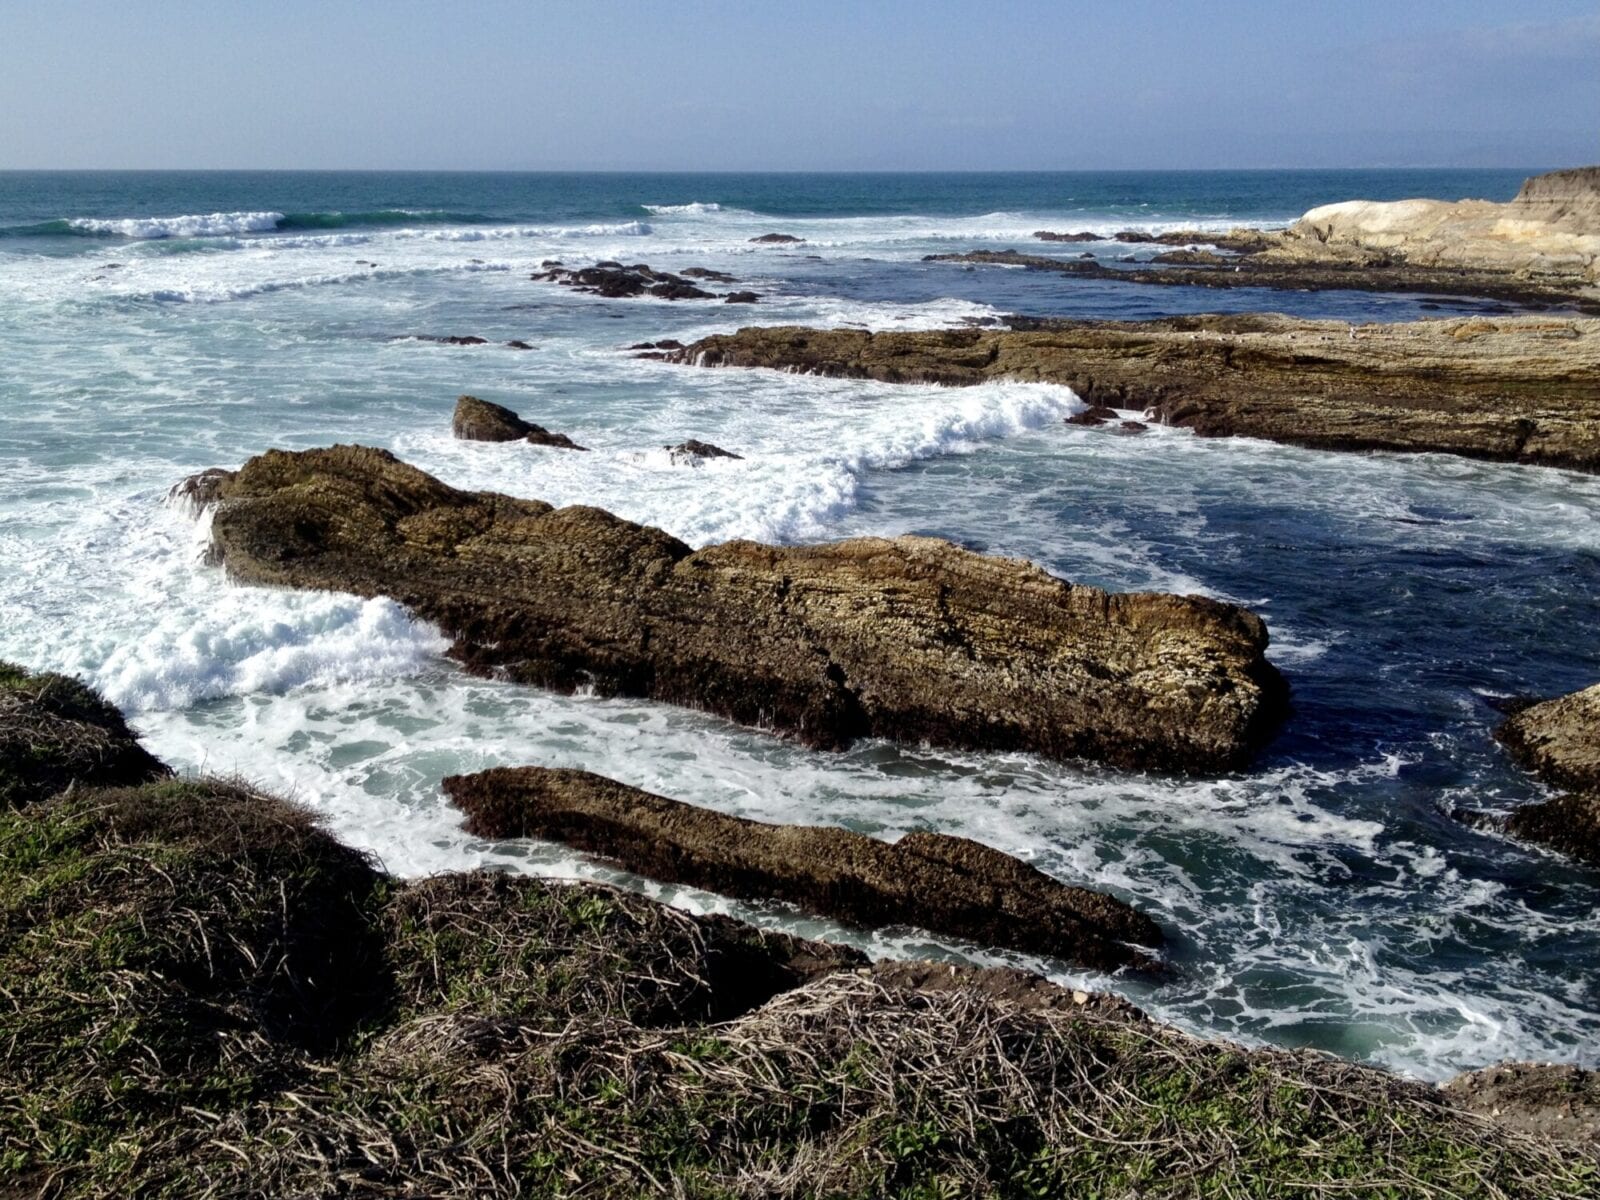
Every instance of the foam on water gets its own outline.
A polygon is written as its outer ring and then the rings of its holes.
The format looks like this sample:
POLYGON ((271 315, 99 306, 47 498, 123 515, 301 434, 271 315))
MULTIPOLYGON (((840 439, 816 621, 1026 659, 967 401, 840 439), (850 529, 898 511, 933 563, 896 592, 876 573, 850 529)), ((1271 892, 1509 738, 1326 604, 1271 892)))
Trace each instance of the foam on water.
POLYGON ((279 212, 234 212, 228 213, 194 214, 153 218, 128 218, 104 220, 82 218, 69 221, 68 225, 74 230, 85 234, 147 240, 152 239, 205 237, 276 230, 285 215, 279 212))

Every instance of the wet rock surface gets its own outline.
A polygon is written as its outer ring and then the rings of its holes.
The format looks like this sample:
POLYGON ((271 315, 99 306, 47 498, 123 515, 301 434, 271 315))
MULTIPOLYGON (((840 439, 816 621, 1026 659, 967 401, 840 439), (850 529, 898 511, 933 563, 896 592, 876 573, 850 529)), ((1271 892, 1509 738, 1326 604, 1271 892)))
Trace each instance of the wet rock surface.
MULTIPOLYGON (((509 408, 467 395, 459 396, 452 418, 452 433, 457 439, 494 442, 525 441, 531 444, 581 451, 587 450, 566 435, 550 431, 541 426, 525 421, 509 408)), ((214 479, 205 486, 205 493, 215 499, 218 487, 214 479)))
POLYGON ((1069 584, 1027 563, 977 554, 930 537, 864 538, 823 545, 775 547, 741 540, 694 551, 669 535, 595 510, 457 490, 377 449, 342 446, 296 453, 273 451, 253 459, 220 486, 211 526, 213 554, 241 581, 391 596, 454 638, 451 654, 472 670, 550 688, 642 696, 703 709, 830 748, 867 735, 957 747, 1025 750, 1059 758, 1083 757, 1135 768, 1209 773, 1241 766, 1287 712, 1286 687, 1265 657, 1266 627, 1246 610, 1202 598, 1143 593, 1113 594, 1069 584))
POLYGON ((688 439, 678 444, 664 447, 668 452, 674 464, 699 465, 702 460, 718 458, 737 460, 742 460, 742 456, 721 448, 713 444, 693 439, 688 439))
POLYGON ((958 385, 1008 379, 1066 384, 1093 406, 1151 412, 1151 419, 1205 436, 1251 436, 1315 448, 1358 451, 1447 452, 1470 457, 1600 471, 1600 319, 1533 317, 1425 321, 1361 326, 1259 314, 1173 318, 1141 322, 1012 320, 1013 329, 875 333, 790 327, 751 328, 703 339, 669 356, 673 362, 711 366, 768 367, 830 376, 958 385))
POLYGON ((617 862, 630 871, 661 882, 694 886, 745 900, 777 899, 828 917, 866 926, 908 925, 993 946, 1054 956, 1096 971, 1151 964, 1133 945, 1157 947, 1163 938, 1155 922, 1113 897, 1060 883, 1018 859, 966 838, 912 832, 893 844, 837 828, 763 824, 664 798, 587 772, 527 767, 497 769, 444 779, 445 794, 468 815, 467 828, 473 835, 499 840, 528 837, 552 840, 617 862))
POLYGON ((754 244, 779 245, 793 245, 804 244, 805 239, 794 235, 774 232, 750 238, 749 241, 754 244))

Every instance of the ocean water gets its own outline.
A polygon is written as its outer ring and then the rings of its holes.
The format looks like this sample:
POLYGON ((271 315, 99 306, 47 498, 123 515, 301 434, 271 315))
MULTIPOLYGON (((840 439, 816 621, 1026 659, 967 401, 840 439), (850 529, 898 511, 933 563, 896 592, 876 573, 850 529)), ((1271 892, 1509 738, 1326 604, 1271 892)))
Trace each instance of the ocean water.
POLYGON ((1454 805, 1506 808, 1542 794, 1492 743, 1496 697, 1566 691, 1600 679, 1600 478, 1430 456, 1336 455, 1158 429, 1138 438, 1062 424, 1080 401, 1063 387, 999 383, 954 390, 660 365, 621 352, 628 344, 773 322, 917 329, 1023 313, 1122 317, 1259 308, 1370 321, 1481 308, 1441 298, 1168 289, 920 261, 925 253, 1008 246, 1072 257, 1086 248, 1034 243, 1031 231, 1284 223, 1314 204, 1356 196, 1510 197, 1525 172, 1223 172, 1035 175, 772 175, 0 174, 0 657, 84 676, 125 709, 155 752, 184 769, 242 773, 313 806, 335 832, 407 875, 478 866, 616 880, 671 901, 893 953, 1021 964, 1073 983, 1121 991, 1165 1020, 1250 1042, 1314 1046, 1432 1079, 1508 1057, 1592 1062, 1600 1027, 1600 874, 1452 821, 1454 805), (914 530, 1033 560, 1070 579, 1103 586, 1199 592, 1249 605, 1265 617, 1297 706, 1288 727, 1249 772, 1208 781, 1162 778, 1008 754, 961 754, 868 742, 840 755, 815 752, 698 713, 635 701, 566 697, 464 676, 443 658, 440 635, 387 601, 236 586, 201 561, 205 520, 165 501, 168 486, 197 469, 339 440, 381 445, 456 485, 602 506, 700 545, 736 536, 788 542, 914 530), (1155 915, 1171 935, 1171 976, 1160 983, 1098 976, 898 929, 871 933, 620 876, 554 846, 469 839, 437 788, 444 774, 502 764, 578 765, 671 796, 764 820, 834 823, 891 838, 914 828, 962 833, 1024 857, 1062 879, 1112 891, 1155 915), (717 267, 764 296, 760 305, 598 299, 527 278, 548 258, 717 267), (451 441, 449 411, 462 391, 500 402, 593 448, 593 454, 451 441), (692 435, 746 457, 674 467, 662 447, 692 435), (528 340, 534 350, 435 345, 412 334, 528 340), (774 230, 806 238, 798 247, 755 247, 749 238, 774 230))

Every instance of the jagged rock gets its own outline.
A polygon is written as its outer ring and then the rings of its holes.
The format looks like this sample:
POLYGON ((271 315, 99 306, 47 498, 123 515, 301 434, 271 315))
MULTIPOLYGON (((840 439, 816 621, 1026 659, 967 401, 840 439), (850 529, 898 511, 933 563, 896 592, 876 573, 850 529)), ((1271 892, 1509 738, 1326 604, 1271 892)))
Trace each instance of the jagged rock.
POLYGON ((209 468, 185 479, 169 489, 168 500, 190 510, 197 511, 209 506, 219 498, 219 490, 223 482, 232 476, 230 472, 217 468, 209 468))
POLYGON ((805 239, 792 235, 780 233, 769 233, 748 239, 753 244, 780 244, 784 245, 797 244, 804 244, 805 239))
POLYGON ((1210 315, 1139 322, 1011 320, 1012 329, 879 332, 760 326, 702 339, 671 355, 672 361, 709 366, 768 367, 826 376, 959 385, 1006 379, 1064 384, 1092 405, 1149 412, 1156 422, 1187 427, 1202 436, 1252 436, 1321 449, 1431 452, 1600 471, 1600 319, 1531 317, 1374 324, 1357 330, 1344 322, 1302 320, 1277 315, 1210 315))
POLYGON ((679 444, 665 447, 675 465, 699 465, 702 460, 709 458, 723 458, 742 461, 743 456, 725 450, 713 444, 693 439, 689 439, 679 444))
POLYGON ((714 282, 731 283, 736 281, 735 276, 721 271, 700 267, 691 267, 683 270, 679 273, 686 278, 696 278, 714 282))
POLYGON ((736 291, 727 294, 724 298, 724 302, 730 304, 753 304, 759 302, 761 296, 751 291, 736 291))
POLYGON ((683 349, 683 343, 675 339, 664 339, 654 342, 641 342, 630 345, 626 349, 635 351, 642 350, 679 350, 683 349))
POLYGON ((1600 684, 1584 690, 1520 708, 1497 731, 1497 737, 1520 763, 1551 784, 1569 788, 1600 791, 1600 684))
POLYGON ((458 491, 376 449, 342 446, 296 453, 274 451, 254 458, 221 486, 211 525, 214 555, 241 581, 392 596, 454 638, 452 654, 473 670, 558 689, 643 696, 700 708, 830 748, 867 735, 956 747, 1026 750, 1055 757, 1086 757, 1128 767, 1206 772, 1244 764, 1286 713, 1286 688, 1264 655, 1268 635, 1261 621, 1243 609, 1198 597, 1106 593, 1064 582, 1025 562, 979 555, 930 537, 862 538, 824 545, 776 547, 740 540, 695 551, 666 534, 593 509, 458 491))
POLYGON ((1505 833, 1600 866, 1600 684, 1575 693, 1519 708, 1495 733, 1517 761, 1552 786, 1572 789, 1572 793, 1518 806, 1500 822, 1505 833))
POLYGON ((1106 971, 1151 962, 1130 945, 1158 947, 1162 932, 1152 920, 1111 896, 1060 883, 1018 859, 966 838, 914 831, 893 844, 837 828, 763 824, 664 798, 587 772, 527 767, 498 769, 444 779, 443 790, 468 816, 467 831, 485 839, 544 838, 617 861, 628 870, 662 882, 695 886, 741 899, 785 901, 815 913, 860 925, 910 925, 996 947, 1051 955, 1090 969, 1106 971))
MULTIPOLYGON (((533 444, 582 451, 587 449, 572 441, 567 435, 552 432, 541 426, 525 421, 509 408, 467 395, 459 396, 452 418, 452 432, 457 439, 496 442, 523 440, 533 444)), ((210 495, 216 496, 218 489, 214 483, 206 487, 210 495)))
POLYGON ((633 298, 648 294, 664 300, 715 299, 715 294, 696 286, 680 275, 654 269, 645 264, 627 266, 607 261, 591 267, 573 270, 557 267, 529 276, 536 281, 551 281, 573 288, 577 291, 599 295, 605 298, 633 298))
POLYGON ((74 786, 95 787, 134 786, 165 777, 171 770, 143 748, 119 711, 81 681, 53 673, 34 673, 0 660, 0 811, 38 802, 74 786))
POLYGON ((1036 239, 1048 242, 1073 243, 1093 242, 1107 240, 1098 235, 1088 231, 1080 232, 1064 233, 1041 230, 1032 234, 1036 239))
POLYGON ((1096 405, 1064 419, 1064 424, 1087 427, 1095 427, 1103 425, 1118 418, 1117 410, 1108 407, 1096 405))

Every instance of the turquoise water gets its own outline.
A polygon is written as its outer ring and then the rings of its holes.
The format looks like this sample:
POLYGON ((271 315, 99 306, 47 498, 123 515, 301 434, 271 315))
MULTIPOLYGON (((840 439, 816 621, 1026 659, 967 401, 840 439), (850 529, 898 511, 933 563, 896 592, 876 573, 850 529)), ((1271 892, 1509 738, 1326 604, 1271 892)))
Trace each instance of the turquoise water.
POLYGON ((1032 230, 1277 223, 1331 199, 1416 195, 1510 197, 1525 172, 1214 173, 1089 175, 750 176, 267 174, 0 174, 0 657, 82 674, 127 709, 156 752, 186 768, 242 772, 315 806, 337 832, 408 875, 475 865, 614 879, 554 847, 466 838, 437 790, 443 774, 509 762, 578 765, 684 799, 763 819, 837 823, 889 836, 920 827, 967 834, 1140 904, 1172 933, 1173 978, 1159 985, 1094 977, 893 930, 874 935, 627 880, 689 907, 726 909, 871 948, 1025 963, 1065 980, 1118 988, 1166 1019, 1247 1040, 1314 1045, 1432 1077, 1510 1056, 1578 1060, 1600 1032, 1596 874, 1450 821, 1453 805, 1510 806, 1540 793, 1491 743, 1495 697, 1569 690, 1600 678, 1596 478, 1430 457, 1341 456, 1159 429, 1136 439, 1061 424, 1079 402, 1064 388, 1006 383, 953 391, 634 361, 620 347, 765 322, 919 329, 1026 312, 1119 317, 1254 306, 1366 321, 1471 310, 1440 298, 1167 289, 921 262, 922 255, 969 247, 1045 249, 1032 230), (1035 560, 1066 577, 1103 586, 1201 592, 1251 605, 1273 628, 1273 656, 1295 687, 1296 716, 1252 772, 1212 781, 1158 779, 1013 755, 954 754, 872 743, 821 755, 694 713, 639 702, 560 697, 460 675, 442 658, 440 638, 387 602, 233 586, 199 560, 204 525, 163 500, 170 484, 195 469, 334 440, 380 444, 457 485, 602 506, 701 544, 740 535, 784 542, 916 530, 1035 560), (596 299, 527 278, 547 258, 714 266, 764 296, 757 307, 596 299), (452 442, 448 413, 461 391, 498 401, 595 449, 591 454, 452 442), (694 469, 672 465, 661 447, 694 435, 747 456, 694 469), (534 350, 433 345, 410 334, 526 339, 534 350), (805 237, 804 247, 757 248, 748 239, 773 230, 805 237))

